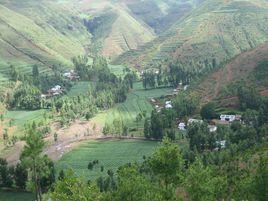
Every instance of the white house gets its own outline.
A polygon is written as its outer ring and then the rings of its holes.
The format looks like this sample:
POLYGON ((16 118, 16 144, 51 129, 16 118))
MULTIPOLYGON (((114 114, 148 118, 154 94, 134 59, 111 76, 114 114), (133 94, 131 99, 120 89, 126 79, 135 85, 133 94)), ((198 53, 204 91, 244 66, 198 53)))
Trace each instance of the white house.
POLYGON ((184 124, 186 123, 182 122, 181 123, 180 122, 178 126, 179 130, 185 130, 186 125, 184 124))
POLYGON ((195 123, 203 123, 203 120, 195 119, 190 118, 188 121, 188 124, 195 123))
POLYGON ((171 101, 166 101, 165 104, 165 108, 168 109, 172 109, 173 107, 171 103, 171 101))
POLYGON ((226 148, 226 140, 222 140, 220 141, 216 141, 216 145, 223 149, 226 148))
POLYGON ((211 125, 208 126, 210 132, 216 132, 217 130, 217 126, 211 125))
POLYGON ((220 115, 220 120, 223 121, 234 122, 232 121, 236 120, 236 115, 220 115))
POLYGON ((57 85, 52 88, 51 89, 52 92, 59 92, 61 90, 61 86, 59 85, 57 85))
POLYGON ((189 85, 185 85, 183 89, 184 89, 185 92, 188 88, 189 86, 189 85))
POLYGON ((48 94, 52 95, 51 94, 54 96, 61 94, 63 91, 62 87, 59 85, 55 85, 54 87, 48 90, 48 94))

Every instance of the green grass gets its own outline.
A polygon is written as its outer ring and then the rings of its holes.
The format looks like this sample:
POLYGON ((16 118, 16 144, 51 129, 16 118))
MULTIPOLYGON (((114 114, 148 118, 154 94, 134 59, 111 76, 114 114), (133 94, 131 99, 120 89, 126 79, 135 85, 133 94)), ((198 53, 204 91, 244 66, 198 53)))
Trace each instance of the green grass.
POLYGON ((108 66, 112 73, 113 73, 117 76, 120 77, 124 75, 124 71, 125 67, 122 65, 110 65, 108 66))
POLYGON ((13 192, 1 191, 0 189, 0 201, 33 201, 34 199, 34 198, 33 194, 24 192, 13 192))
POLYGON ((11 111, 7 111, 6 115, 3 117, 7 119, 12 119, 14 120, 12 124, 13 125, 15 125, 19 127, 25 126, 23 125, 28 122, 36 121, 38 122, 42 117, 43 112, 45 112, 45 110, 36 110, 32 111, 18 110, 13 110, 11 111))
POLYGON ((124 124, 130 128, 137 128, 137 126, 142 129, 144 122, 144 120, 143 120, 137 124, 135 121, 136 117, 140 112, 145 111, 147 112, 147 116, 149 117, 151 112, 153 109, 153 107, 150 102, 149 103, 150 98, 155 98, 159 97, 164 96, 171 93, 173 89, 169 88, 165 88, 151 89, 146 90, 142 88, 142 83, 138 82, 140 83, 136 83, 135 82, 133 91, 129 93, 125 102, 123 103, 118 104, 114 107, 113 108, 98 115, 95 118, 96 121, 104 124, 105 123, 111 126, 115 118, 116 119, 120 119, 124 124))
POLYGON ((70 90, 67 94, 67 96, 72 97, 80 95, 83 95, 89 91, 90 87, 90 82, 85 81, 81 81, 81 82, 74 83, 74 84, 70 90))
POLYGON ((83 24, 81 20, 73 18, 73 11, 56 4, 44 3, 41 2, 37 3, 34 1, 28 0, 30 1, 17 1, 1 2, 0 9, 0 18, 1 22, 0 27, 1 31, 0 42, 0 51, 1 63, 6 64, 0 67, 0 71, 3 72, 7 69, 7 66, 11 63, 19 67, 22 72, 26 73, 31 70, 32 64, 37 63, 42 67, 41 71, 49 71, 49 65, 61 63, 68 67, 72 65, 70 58, 79 55, 85 54, 84 46, 90 43, 90 35, 83 24))
POLYGON ((141 162, 143 159, 143 155, 150 155, 155 148, 158 144, 158 142, 147 141, 133 140, 113 140, 111 141, 94 141, 86 142, 71 152, 68 153, 61 158, 56 164, 56 168, 58 172, 62 169, 66 169, 71 168, 81 177, 85 179, 95 179, 100 176, 106 176, 107 170, 111 169, 115 172, 117 168, 127 163, 132 162, 141 162), (88 163, 94 160, 99 160, 99 164, 91 171, 87 169, 88 163), (104 170, 102 173, 99 167, 104 166, 104 170))

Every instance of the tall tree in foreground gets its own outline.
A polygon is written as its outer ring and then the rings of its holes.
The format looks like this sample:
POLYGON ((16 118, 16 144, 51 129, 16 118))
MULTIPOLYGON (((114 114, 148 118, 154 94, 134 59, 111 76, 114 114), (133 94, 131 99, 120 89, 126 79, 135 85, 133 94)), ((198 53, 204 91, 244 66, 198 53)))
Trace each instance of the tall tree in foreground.
POLYGON ((268 200, 268 157, 266 156, 261 156, 260 159, 259 165, 258 165, 254 180, 253 185, 253 192, 255 196, 256 200, 260 201, 264 201, 268 200))
POLYGON ((35 196, 37 201, 42 201, 42 192, 41 185, 40 180, 41 182, 41 176, 45 171, 44 169, 45 167, 43 163, 43 158, 41 155, 43 149, 45 144, 40 134, 39 134, 34 126, 32 126, 28 131, 28 135, 26 138, 26 144, 21 154, 21 159, 22 163, 26 166, 31 174, 32 179, 34 186, 35 196))
POLYGON ((49 195, 53 201, 100 201, 102 197, 98 188, 94 185, 88 185, 87 183, 80 179, 76 177, 72 171, 68 171, 64 177, 60 180, 58 181, 54 187, 54 189, 49 195))
POLYGON ((210 166, 205 167, 200 159, 198 158, 190 167, 186 173, 185 186, 191 201, 207 201, 224 200, 224 196, 227 189, 227 178, 223 176, 219 176, 210 166))
POLYGON ((174 195, 173 189, 171 187, 180 183, 182 183, 182 177, 184 170, 184 161, 181 154, 178 146, 174 144, 167 138, 165 138, 162 143, 162 144, 153 154, 151 158, 149 158, 148 164, 152 171, 160 180, 159 179, 160 187, 162 184, 165 190, 164 196, 166 200, 172 200, 174 195))

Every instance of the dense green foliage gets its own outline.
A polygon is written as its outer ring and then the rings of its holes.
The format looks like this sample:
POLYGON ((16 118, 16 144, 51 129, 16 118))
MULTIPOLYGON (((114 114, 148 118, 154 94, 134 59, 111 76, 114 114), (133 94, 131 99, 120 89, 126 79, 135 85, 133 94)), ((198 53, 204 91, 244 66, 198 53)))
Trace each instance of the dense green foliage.
MULTIPOLYGON (((77 200, 78 193, 82 196, 84 200, 136 200, 156 200, 161 201, 174 200, 191 200, 195 201, 200 200, 208 201, 221 200, 263 200, 267 199, 267 166, 267 156, 263 155, 258 155, 252 158, 253 155, 247 158, 240 158, 244 154, 240 151, 235 155, 229 155, 228 162, 219 164, 209 163, 205 163, 202 158, 206 155, 201 154, 191 163, 184 158, 177 145, 165 139, 159 148, 149 157, 144 159, 141 164, 129 163, 119 168, 116 174, 109 170, 107 172, 108 176, 104 178, 102 177, 96 180, 96 183, 92 181, 88 184, 72 174, 68 174, 56 183, 56 187, 50 194, 53 198, 60 194, 63 201, 68 199, 77 200), (76 184, 80 184, 81 189, 78 189, 76 184), (96 184, 100 189, 96 189, 96 184)), ((213 153, 216 155, 221 156, 222 151, 213 153)))

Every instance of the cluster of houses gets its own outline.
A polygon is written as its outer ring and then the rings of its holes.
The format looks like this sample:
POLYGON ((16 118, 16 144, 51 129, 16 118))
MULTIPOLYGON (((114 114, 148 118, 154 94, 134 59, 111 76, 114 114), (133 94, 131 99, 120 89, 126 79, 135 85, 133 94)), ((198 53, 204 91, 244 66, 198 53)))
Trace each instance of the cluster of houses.
MULTIPOLYGON (((242 116, 240 115, 227 115, 223 114, 219 116, 220 120, 220 121, 215 122, 220 124, 223 123, 228 123, 228 124, 235 121, 241 121, 242 116)), ((202 120, 190 118, 187 123, 187 125, 191 124, 192 123, 201 123, 204 121, 202 120)), ((184 122, 181 122, 178 124, 178 128, 181 130, 186 130, 186 124, 184 122)), ((217 126, 213 125, 209 125, 208 127, 210 132, 216 132, 217 130, 217 126)))
MULTIPOLYGON (((240 115, 227 115, 224 114, 220 115, 218 123, 221 124, 228 124, 235 121, 241 121, 242 116, 240 115)), ((187 127, 187 125, 190 125, 192 123, 201 123, 204 121, 202 120, 190 118, 187 123, 181 122, 178 125, 178 129, 182 131, 185 131, 187 127)), ((221 148, 225 148, 226 146, 226 140, 219 140, 221 141, 216 141, 217 146, 221 148)), ((209 132, 211 132, 212 133, 217 131, 217 126, 215 125, 208 125, 209 132)))
MULTIPOLYGON (((41 94, 41 98, 48 98, 60 95, 64 92, 64 88, 63 87, 59 85, 56 85, 52 87, 53 88, 48 89, 46 94, 41 94)), ((68 70, 70 71, 66 71, 61 75, 67 79, 72 81, 77 80, 80 78, 74 70, 68 70)))
POLYGON ((77 80, 80 78, 74 70, 69 70, 71 71, 67 71, 63 73, 63 78, 64 76, 67 80, 68 79, 72 81, 77 80))
POLYGON ((55 85, 55 86, 49 89, 46 94, 41 94, 41 98, 47 98, 55 96, 59 96, 60 95, 64 92, 64 88, 63 87, 59 85, 55 85))

